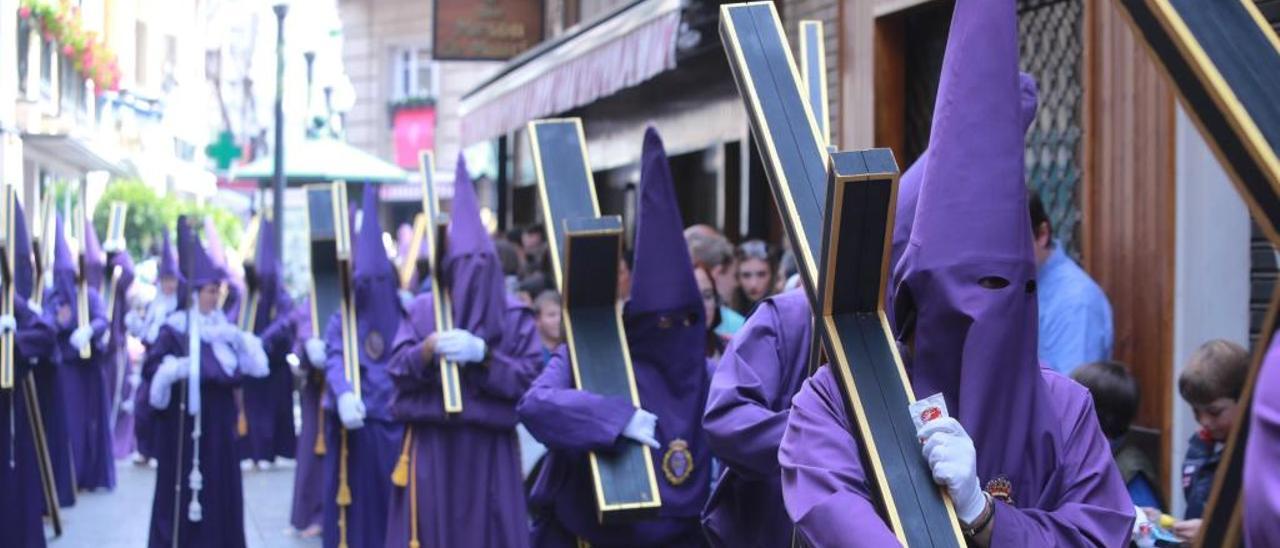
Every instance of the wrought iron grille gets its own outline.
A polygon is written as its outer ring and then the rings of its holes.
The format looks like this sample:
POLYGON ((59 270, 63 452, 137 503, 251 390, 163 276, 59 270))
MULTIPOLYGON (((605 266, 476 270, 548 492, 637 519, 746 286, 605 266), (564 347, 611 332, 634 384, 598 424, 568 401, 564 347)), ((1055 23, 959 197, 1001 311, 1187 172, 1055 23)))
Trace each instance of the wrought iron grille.
MULTIPOLYGON (((1018 0, 1021 69, 1035 76, 1039 89, 1039 107, 1036 118, 1028 133, 1025 152, 1028 186, 1041 196, 1054 227, 1055 235, 1073 257, 1080 259, 1081 206, 1079 189, 1082 176, 1082 36, 1083 0, 1018 0)), ((907 76, 904 166, 909 165, 927 146, 931 120, 953 6, 949 3, 935 3, 906 14, 906 70, 907 76)))
POLYGON ((1040 195, 1054 228, 1054 234, 1073 257, 1079 260, 1081 218, 1080 185, 1082 174, 1082 36, 1083 0, 1019 0, 1020 69, 1035 76, 1039 89, 1039 106, 1036 118, 1028 132, 1025 151, 1028 183, 1031 189, 1040 195))

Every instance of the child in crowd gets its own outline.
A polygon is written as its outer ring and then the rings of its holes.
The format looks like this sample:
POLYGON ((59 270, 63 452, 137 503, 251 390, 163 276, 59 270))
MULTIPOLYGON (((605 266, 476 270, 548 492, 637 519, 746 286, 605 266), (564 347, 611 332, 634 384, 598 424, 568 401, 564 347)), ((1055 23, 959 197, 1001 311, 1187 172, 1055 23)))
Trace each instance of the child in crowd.
POLYGON ((532 306, 535 316, 538 334, 541 341, 543 364, 547 363, 556 349, 563 341, 562 333, 561 302, 560 294, 554 290, 544 290, 534 299, 532 306))
POLYGON ((1158 508, 1163 506, 1157 489, 1158 475, 1156 468, 1146 454, 1139 448, 1130 432, 1130 425, 1136 414, 1140 399, 1139 387, 1126 364, 1114 361, 1105 361, 1086 364, 1072 372, 1071 377, 1089 390, 1100 425, 1111 446, 1113 457, 1136 506, 1158 508))
MULTIPOLYGON (((1249 352, 1237 343, 1220 339, 1205 342, 1193 353, 1178 380, 1178 386, 1181 396, 1192 408, 1200 428, 1190 439, 1182 467, 1182 484, 1187 507, 1182 520, 1174 522, 1171 529, 1179 538, 1189 540, 1198 534, 1204 509, 1210 495, 1226 439, 1233 427, 1237 416, 1238 401, 1245 383, 1249 360, 1249 352)), ((1149 516, 1159 515, 1154 509, 1145 509, 1149 516)))

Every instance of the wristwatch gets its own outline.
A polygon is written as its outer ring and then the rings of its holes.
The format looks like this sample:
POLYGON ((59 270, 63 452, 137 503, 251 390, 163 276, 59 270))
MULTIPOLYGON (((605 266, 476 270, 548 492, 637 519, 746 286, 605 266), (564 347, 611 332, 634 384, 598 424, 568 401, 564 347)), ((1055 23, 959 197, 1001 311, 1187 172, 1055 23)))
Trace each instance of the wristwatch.
POLYGON ((972 538, 988 526, 992 520, 995 512, 993 499, 990 494, 984 492, 983 495, 986 501, 985 508, 983 512, 972 524, 962 527, 962 531, 965 537, 972 538))

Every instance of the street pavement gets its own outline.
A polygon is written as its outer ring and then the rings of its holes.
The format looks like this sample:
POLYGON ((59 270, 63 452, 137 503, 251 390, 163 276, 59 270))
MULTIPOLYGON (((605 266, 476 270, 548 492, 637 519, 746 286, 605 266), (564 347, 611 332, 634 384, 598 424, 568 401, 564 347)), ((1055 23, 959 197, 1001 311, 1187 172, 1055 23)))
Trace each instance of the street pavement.
MULTIPOLYGON (((76 506, 62 510, 64 536, 49 541, 50 548, 144 548, 147 543, 152 498, 155 480, 155 469, 136 466, 128 461, 117 461, 117 489, 112 492, 79 493, 76 506)), ((246 514, 245 523, 248 548, 313 548, 321 545, 319 539, 299 539, 286 535, 292 495, 294 469, 291 461, 264 471, 252 470, 243 473, 246 514)), ((52 537, 51 529, 46 527, 47 534, 52 537)))

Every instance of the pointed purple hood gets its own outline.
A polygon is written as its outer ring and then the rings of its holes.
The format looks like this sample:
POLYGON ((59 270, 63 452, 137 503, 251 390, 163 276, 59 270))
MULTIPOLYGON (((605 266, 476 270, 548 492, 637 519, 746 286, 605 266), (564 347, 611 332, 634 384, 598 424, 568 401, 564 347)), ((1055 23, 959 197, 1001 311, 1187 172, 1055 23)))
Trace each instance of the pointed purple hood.
MULTIPOLYGON (((673 180, 661 139, 652 127, 646 131, 642 156, 631 296, 624 309, 626 334, 642 407, 659 416, 658 439, 667 447, 677 439, 686 442, 693 457, 693 476, 679 487, 660 480, 664 516, 698 515, 709 493, 710 450, 701 423, 709 382, 705 356, 706 330, 704 311, 683 234, 683 224, 675 196, 673 180)), ((653 458, 661 460, 663 452, 657 451, 653 458)))
POLYGON ((963 424, 977 447, 979 476, 984 482, 1004 475, 1014 486, 1014 498, 1034 503, 1049 479, 1042 463, 1053 462, 1052 446, 1058 430, 1044 387, 1037 359, 1037 309, 1034 262, 1024 174, 1024 133, 1027 120, 1020 108, 1025 102, 1018 66, 1017 23, 1014 0, 985 1, 959 0, 953 15, 934 114, 929 150, 908 247, 902 258, 902 280, 897 297, 899 310, 912 310, 915 316, 910 374, 917 397, 942 392, 953 415, 963 424))
MULTIPOLYGON (((51 268, 53 287, 53 292, 50 304, 61 304, 74 305, 77 292, 77 266, 66 238, 64 218, 58 214, 55 224, 54 244, 54 263, 51 268)), ((71 306, 74 315, 76 306, 71 306)))
MULTIPOLYGON (((358 232, 354 232, 353 253, 353 272, 359 340, 366 340, 372 332, 377 332, 387 347, 393 341, 401 318, 403 314, 398 294, 398 279, 394 268, 386 253, 382 240, 383 233, 378 216, 377 188, 366 184, 363 189, 362 220, 358 232)), ((368 345, 361 344, 362 361, 386 362, 390 352, 382 352, 378 357, 370 356, 367 351, 368 345)))
POLYGON ((186 223, 186 217, 179 217, 178 234, 179 232, 178 251, 179 260, 190 290, 197 290, 207 285, 222 283, 226 278, 226 273, 206 249, 192 227, 186 223))
POLYGON ((16 261, 14 267, 14 287, 16 292, 23 297, 29 299, 34 288, 34 272, 32 244, 24 211, 20 202, 15 199, 14 204, 14 233, 10 243, 14 246, 16 261))
MULTIPOLYGON (((920 191, 922 177, 928 164, 929 150, 926 149, 908 169, 900 176, 892 242, 890 270, 893 276, 889 291, 886 291, 886 310, 890 313, 890 325, 896 325, 893 321, 893 298, 898 284, 907 267, 899 264, 910 238, 920 191)), ((1034 78, 1026 73, 1020 73, 1020 113, 1024 134, 1028 131, 1035 117, 1038 105, 1038 87, 1034 78)))
POLYGON ((84 264, 86 271, 84 275, 88 286, 101 291, 104 283, 106 264, 106 256, 102 248, 91 218, 86 218, 84 222, 84 239, 82 243, 85 257, 84 264))
POLYGON ((639 313, 673 310, 694 307, 702 317, 701 298, 693 275, 692 264, 683 235, 683 222, 675 196, 674 183, 662 141, 656 130, 650 127, 646 132, 641 162, 641 179, 634 253, 634 266, 628 312, 639 313))
MULTIPOLYGON (((459 154, 455 172, 453 201, 450 212, 444 265, 448 274, 448 289, 453 305, 455 327, 464 329, 484 339, 494 348, 502 337, 507 305, 503 273, 493 242, 482 222, 473 184, 463 156, 459 154)), ((425 237, 423 253, 427 253, 425 237)))
POLYGON ((157 269, 157 278, 172 277, 181 279, 181 274, 178 264, 173 245, 171 241, 170 231, 166 228, 162 233, 161 252, 158 262, 157 269))
POLYGON ((275 235, 274 223, 264 217, 260 223, 253 265, 261 298, 271 298, 280 286, 281 270, 281 260, 275 245, 275 235))

